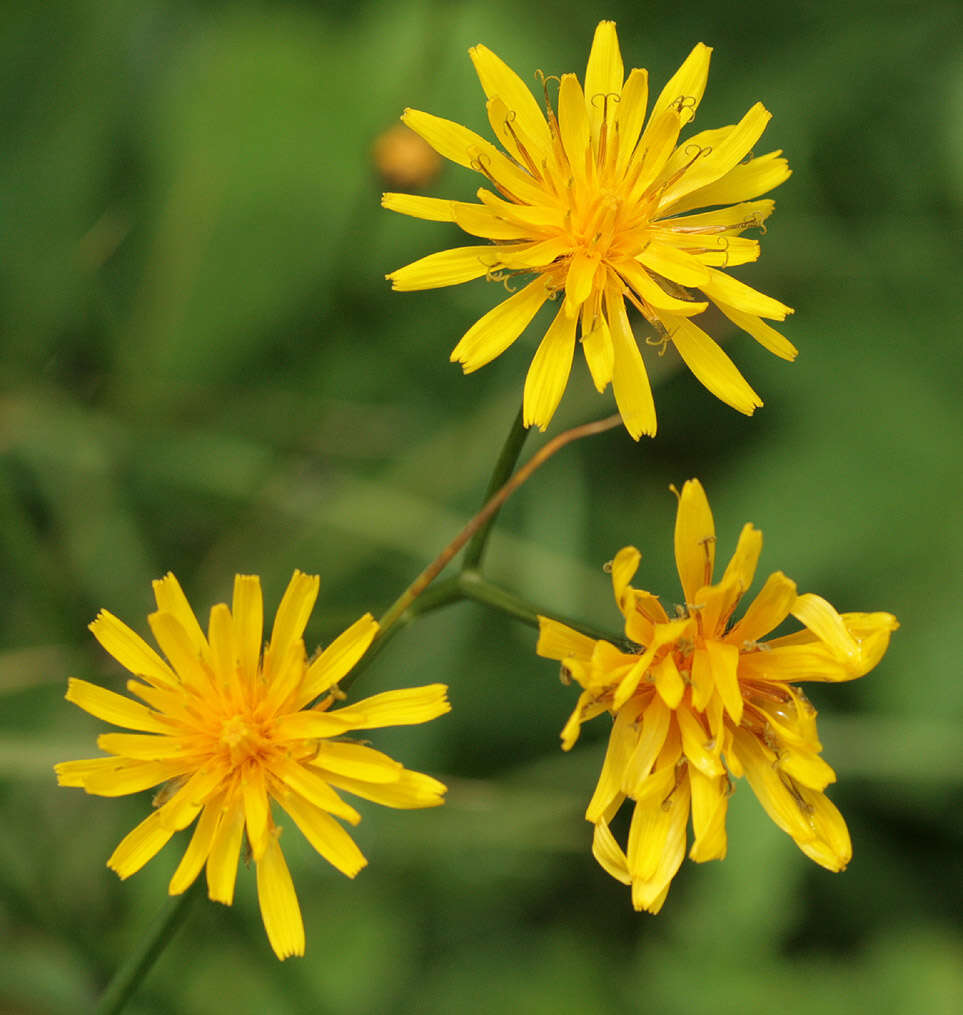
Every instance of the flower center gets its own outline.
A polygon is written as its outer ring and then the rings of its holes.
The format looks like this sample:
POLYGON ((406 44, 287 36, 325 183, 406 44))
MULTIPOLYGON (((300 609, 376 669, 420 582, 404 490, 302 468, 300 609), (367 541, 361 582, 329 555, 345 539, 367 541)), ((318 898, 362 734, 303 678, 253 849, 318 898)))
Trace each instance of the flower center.
POLYGON ((222 748, 227 750, 232 766, 238 766, 249 758, 255 757, 266 747, 268 742, 263 733, 261 724, 244 715, 236 714, 224 722, 221 728, 219 743, 222 748))

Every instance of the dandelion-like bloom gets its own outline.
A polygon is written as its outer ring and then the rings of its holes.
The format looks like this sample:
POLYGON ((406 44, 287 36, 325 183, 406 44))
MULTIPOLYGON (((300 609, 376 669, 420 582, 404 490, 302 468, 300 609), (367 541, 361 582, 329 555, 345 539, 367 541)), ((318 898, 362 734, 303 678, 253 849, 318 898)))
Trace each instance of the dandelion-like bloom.
POLYGON ((707 498, 698 480, 690 480, 681 491, 675 531, 675 554, 685 602, 671 618, 655 596, 630 585, 641 558, 634 546, 621 549, 611 564, 615 599, 625 619, 625 634, 638 650, 625 652, 606 641, 595 641, 551 619, 540 617, 539 655, 563 661, 563 670, 584 688, 577 706, 562 733, 563 749, 573 747, 582 723, 606 711, 615 717, 600 778, 585 817, 595 824, 593 854, 605 870, 631 888, 634 908, 658 913, 685 853, 690 812, 694 839, 689 855, 696 862, 724 858, 727 846, 725 823, 731 776, 745 776, 768 814, 810 858, 831 871, 843 870, 852 855, 845 820, 823 792, 836 776, 820 755, 815 711, 795 681, 846 681, 864 675, 879 662, 898 623, 890 613, 839 613, 821 596, 797 593, 795 583, 780 572, 774 572, 738 621, 731 621, 739 601, 752 583, 763 537, 751 524, 744 525, 734 554, 719 583, 712 583, 716 536, 707 498), (610 822, 627 798, 635 802, 625 851, 610 830, 610 822), (795 634, 763 640, 791 614, 804 628, 795 634))
POLYGON ((486 95, 489 122, 507 154, 462 125, 408 108, 402 119, 447 159, 483 174, 495 190, 479 188, 477 204, 392 193, 383 195, 384 207, 419 218, 455 222, 462 230, 494 244, 459 247, 430 255, 387 275, 397 290, 431 289, 485 277, 492 281, 532 273, 537 276, 472 325, 450 355, 469 373, 488 363, 515 342, 545 301, 564 291, 564 298, 531 363, 524 389, 524 424, 546 428, 556 410, 570 375, 577 330, 594 384, 601 393, 610 382, 627 430, 635 438, 656 432, 656 416, 648 377, 627 313, 626 300, 639 310, 655 332, 647 341, 663 350, 670 341, 695 376, 709 391, 740 412, 751 414, 762 402, 718 344, 693 321, 712 304, 775 355, 791 361, 797 350, 762 318, 783 320, 792 310, 722 271, 758 259, 759 242, 741 234, 762 225, 773 209, 772 200, 753 200, 785 181, 791 173, 779 150, 745 161, 769 121, 770 113, 757 102, 737 124, 701 132, 679 143, 680 132, 692 120, 705 89, 711 49, 699 43, 657 97, 646 124, 647 71, 636 68, 625 79, 615 25, 606 21, 597 26, 582 88, 574 73, 561 76, 555 114, 545 87, 545 113, 519 76, 481 44, 469 51, 486 95))
POLYGON ((154 802, 157 809, 123 839, 106 863, 123 879, 136 872, 158 853, 175 832, 197 820, 194 833, 168 888, 172 896, 187 890, 205 865, 210 899, 231 905, 242 841, 254 860, 260 909, 270 944, 280 959, 304 953, 304 931, 299 905, 281 848, 270 801, 275 801, 328 863, 353 878, 367 861, 335 817, 357 825, 361 815, 339 796, 338 789, 396 809, 441 805, 446 786, 429 776, 408 770, 381 752, 341 737, 351 731, 425 722, 449 711, 444 684, 384 692, 340 709, 331 708, 343 696, 335 686, 362 657, 379 627, 369 613, 353 624, 310 662, 301 637, 319 591, 319 578, 295 571, 278 609, 270 640, 262 653, 263 605, 258 576, 237 575, 231 609, 223 603, 212 608, 206 637, 173 574, 153 583, 158 609, 147 620, 167 662, 119 619, 103 610, 89 627, 102 646, 133 675, 126 688, 143 703, 72 677, 65 697, 92 715, 137 733, 103 733, 97 746, 111 756, 57 764, 59 784, 81 787, 93 795, 121 796, 164 784, 154 802))

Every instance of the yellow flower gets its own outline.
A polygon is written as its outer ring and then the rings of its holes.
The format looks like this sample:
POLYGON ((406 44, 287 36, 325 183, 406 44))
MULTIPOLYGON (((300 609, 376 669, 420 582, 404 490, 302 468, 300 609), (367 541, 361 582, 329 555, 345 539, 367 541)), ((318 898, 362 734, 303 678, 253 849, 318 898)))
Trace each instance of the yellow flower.
POLYGON ((657 97, 646 124, 647 71, 634 68, 626 79, 614 22, 603 21, 596 30, 582 87, 571 72, 558 79, 557 115, 551 106, 545 77, 545 114, 521 78, 481 44, 469 51, 486 95, 489 122, 507 155, 468 128, 424 112, 406 109, 402 119, 447 159, 483 174, 494 189, 478 189, 478 204, 391 193, 383 195, 384 207, 418 218, 455 222, 462 230, 494 244, 459 247, 427 256, 386 276, 397 290, 431 289, 477 279, 506 280, 518 273, 537 276, 473 324, 450 355, 468 373, 488 363, 514 343, 545 301, 564 291, 564 298, 531 363, 524 390, 524 421, 544 430, 554 414, 569 378, 579 321, 582 346, 594 384, 601 393, 610 382, 627 430, 635 438, 656 432, 656 415, 646 370, 627 315, 626 299, 646 318, 656 335, 646 340, 663 350, 670 341, 698 380, 717 397, 748 415, 763 403, 718 344, 692 320, 713 305, 775 355, 792 360, 797 350, 761 318, 783 320, 791 309, 720 270, 757 260, 760 243, 741 234, 762 225, 773 209, 772 200, 752 200, 784 182, 791 173, 779 150, 754 158, 750 154, 771 116, 759 102, 736 124, 702 132, 679 144, 680 131, 692 120, 705 88, 711 49, 699 43, 657 97))
POLYGON ((708 501, 698 480, 689 480, 680 494, 675 534, 675 555, 685 602, 670 618, 656 596, 630 586, 641 556, 633 546, 621 549, 611 564, 615 599, 625 619, 625 635, 639 649, 625 653, 608 642, 593 640, 551 619, 540 617, 539 655, 562 661, 564 670, 584 688, 578 703, 562 734, 563 749, 572 748, 583 722, 607 711, 614 716, 606 757, 586 818, 595 824, 593 853, 604 869, 631 888, 634 908, 658 913, 685 853, 690 812, 694 839, 689 855, 695 862, 724 858, 727 845, 725 822, 731 776, 745 776, 768 814, 810 858, 832 871, 843 870, 852 855, 845 820, 823 792, 836 775, 821 758, 813 708, 795 681, 845 681, 864 675, 879 662, 898 623, 890 613, 840 613, 816 594, 797 594, 795 583, 780 572, 773 573, 738 621, 732 621, 734 611, 753 580, 762 544, 762 533, 747 523, 720 582, 712 583, 716 535, 708 501), (608 825, 627 797, 635 803, 625 851, 619 846, 608 825), (791 614, 804 628, 795 634, 763 640, 791 614))
POLYGON ((353 878, 367 861, 334 816, 356 825, 361 815, 338 795, 337 789, 396 809, 441 805, 445 786, 429 776, 409 770, 371 747, 340 738, 354 730, 425 722, 449 711, 444 684, 381 693, 338 710, 330 707, 342 697, 336 685, 362 657, 379 627, 369 613, 353 624, 310 662, 301 637, 319 591, 319 578, 295 571, 278 609, 270 639, 262 654, 263 605, 258 576, 237 575, 231 609, 223 603, 213 606, 206 637, 173 574, 153 583, 158 609, 147 620, 167 662, 119 619, 103 610, 89 627, 102 646, 138 679, 127 680, 127 689, 146 704, 72 677, 65 697, 99 719, 138 733, 102 733, 97 746, 110 756, 57 764, 59 785, 81 787, 91 794, 121 796, 164 784, 154 802, 156 810, 121 841, 107 863, 123 879, 136 872, 158 853, 174 833, 198 819, 189 844, 168 888, 172 896, 187 890, 205 865, 210 899, 231 905, 242 839, 255 863, 260 910, 271 946, 280 959, 304 953, 304 932, 298 900, 278 841, 282 830, 274 821, 272 798, 328 863, 353 878))

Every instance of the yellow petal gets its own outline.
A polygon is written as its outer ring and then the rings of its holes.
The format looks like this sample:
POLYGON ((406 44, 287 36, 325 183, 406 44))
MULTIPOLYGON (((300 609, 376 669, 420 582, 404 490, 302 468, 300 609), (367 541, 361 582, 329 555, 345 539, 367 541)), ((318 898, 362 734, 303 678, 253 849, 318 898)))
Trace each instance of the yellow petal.
POLYGON ((107 866, 116 872, 122 880, 137 872, 163 848, 173 835, 175 830, 164 823, 161 811, 155 811, 147 818, 138 824, 118 845, 107 862, 107 866))
POLYGON ((744 202, 704 212, 663 219, 659 219, 658 225, 681 234, 696 234, 703 233, 715 235, 738 234, 750 228, 758 228, 773 213, 775 203, 771 198, 756 201, 744 202))
POLYGON ((671 105, 676 104, 691 112, 690 120, 704 95, 712 49, 702 43, 698 42, 680 67, 664 87, 653 107, 652 118, 671 105))
POLYGON ((168 573, 165 577, 152 583, 159 612, 168 612, 174 615, 190 641, 196 655, 206 658, 209 654, 207 641, 192 609, 179 583, 172 573, 168 573))
POLYGON ((846 627, 844 620, 828 601, 817 595, 810 593, 798 596, 791 608, 791 613, 836 655, 847 661, 855 661, 859 656, 859 648, 855 640, 846 627))
POLYGON ((550 618, 539 616, 539 637, 536 647, 536 653, 540 656, 561 661, 570 657, 586 659, 590 658, 595 644, 594 640, 550 618))
POLYGON ((168 890, 171 895, 181 894, 193 883, 203 867, 209 856, 217 829, 221 819, 224 794, 219 794, 205 806, 197 822, 189 845, 171 879, 168 890))
POLYGON ((519 291, 490 310, 470 328, 451 353, 451 360, 462 364, 465 374, 481 368, 502 353, 513 343, 532 320, 549 295, 541 278, 536 278, 519 291))
POLYGON ((234 627, 234 646, 237 653, 240 674, 247 687, 253 687, 258 671, 262 644, 263 624, 263 601, 259 577, 255 575, 236 575, 235 579, 232 608, 234 627))
POLYGON ((295 712, 281 716, 273 722, 273 737, 277 741, 325 738, 340 735, 353 727, 350 718, 342 718, 339 711, 331 712, 311 710, 295 712))
POLYGON ((558 312, 543 338, 533 359, 526 378, 523 401, 523 419, 525 427, 536 425, 543 432, 552 419, 566 387, 570 373, 574 354, 577 317, 568 315, 563 307, 558 312))
POLYGON ((439 288, 463 283, 483 276, 499 267, 498 249, 485 245, 454 248, 433 253, 395 271, 386 276, 392 283, 392 288, 399 291, 408 291, 439 288))
POLYGON ((701 313, 709 307, 706 301, 685 300, 669 295, 648 273, 641 265, 633 261, 620 262, 618 269, 623 278, 644 301, 657 310, 664 311, 684 316, 701 313))
POLYGON ((645 652, 639 657, 619 683, 613 699, 613 708, 619 709, 635 692, 640 682, 644 678, 658 651, 665 646, 673 643, 688 632, 691 624, 690 618, 681 619, 657 626, 654 630, 652 639, 645 652))
POLYGON ((69 678, 67 691, 65 698, 90 714, 114 725, 141 731, 166 734, 171 733, 171 727, 159 716, 141 704, 123 696, 78 678, 69 678))
POLYGON ((453 206, 455 202, 448 200, 401 193, 383 193, 381 203, 383 208, 421 219, 435 221, 454 221, 453 206))
POLYGON ((649 776, 656 761, 666 742, 669 730, 672 713, 660 695, 655 695, 645 710, 642 719, 642 728, 632 752, 623 767, 621 778, 622 791, 633 798, 638 795, 643 784, 649 776))
POLYGON ((693 606, 699 588, 711 583, 714 563, 716 537, 713 519, 704 489, 698 479, 692 479, 685 482, 679 498, 674 536, 674 547, 676 564, 686 603, 693 606))
POLYGON ((342 776, 330 776, 331 783, 340 789, 383 806, 399 809, 418 809, 437 806, 444 804, 445 785, 432 777, 418 772, 402 769, 398 780, 390 783, 374 783, 342 776))
POLYGON ((402 121, 423 138, 442 156, 466 168, 477 168, 472 164, 477 160, 478 152, 486 152, 489 148, 494 149, 484 138, 462 125, 422 111, 406 108, 402 116, 402 121))
POLYGON ((368 862, 347 832, 328 814, 312 806, 296 795, 291 795, 280 801, 282 805, 315 850, 338 870, 352 879, 368 862))
POLYGON ((81 787, 89 794, 105 796, 122 796, 142 791, 167 781, 189 770, 181 765, 173 765, 169 762, 152 762, 111 757, 59 763, 54 766, 60 786, 81 787))
POLYGON ((682 286, 696 286, 705 288, 709 281, 711 269, 703 265, 692 255, 673 246, 664 243, 650 242, 635 259, 652 271, 682 286))
POLYGON ((797 596, 796 584, 781 572, 774 572, 768 579, 741 619, 735 624, 727 636, 727 640, 735 644, 746 642, 754 642, 766 635, 786 619, 797 596))
POLYGON ((682 705, 674 712, 682 738, 683 751, 690 762, 707 776, 714 777, 723 775, 724 769, 718 757, 714 752, 715 745, 711 742, 709 735, 697 716, 689 707, 682 705))
POLYGON ((451 202, 452 218, 462 230, 472 235, 495 240, 513 240, 532 239, 534 231, 530 228, 508 221, 486 206, 460 202, 451 202))
POLYGON ((624 884, 630 884, 631 878, 628 872, 626 856, 612 834, 607 823, 601 821, 596 823, 594 828, 592 852, 596 860, 605 871, 617 880, 624 884))
POLYGON ((276 836, 271 835, 268 847, 256 866, 258 899, 262 918, 269 941, 278 958, 282 960, 292 955, 303 956, 305 948, 305 937, 301 913, 291 878, 276 836))
POLYGON ((155 639, 176 672, 183 686, 192 690, 202 692, 210 688, 209 672, 203 664, 201 655, 196 644, 173 614, 164 612, 156 612, 148 615, 148 621, 155 639))
POLYGON ((89 628, 103 648, 130 672, 157 686, 177 686, 178 682, 176 675, 154 650, 130 628, 106 610, 102 610, 91 624, 89 628))
POLYGON ((287 808, 288 798, 293 794, 300 797, 314 808, 325 811, 354 825, 360 823, 361 815, 332 789, 327 780, 311 768, 290 758, 274 759, 271 765, 271 775, 282 785, 272 782, 271 787, 272 794, 287 808))
POLYGON ((590 119, 594 147, 598 152, 600 132, 606 106, 606 98, 612 106, 611 96, 621 97, 624 69, 614 21, 601 21, 596 27, 585 73, 585 102, 590 119))
POLYGON ((686 831, 689 816, 690 792, 688 780, 684 779, 666 799, 654 799, 644 804, 637 802, 630 827, 627 854, 629 871, 632 876, 632 902, 636 909, 658 910, 664 900, 667 890, 685 855, 686 831))
POLYGON ((735 127, 726 128, 703 155, 695 160, 675 182, 671 184, 660 199, 668 205, 688 194, 722 177, 738 164, 758 140, 771 118, 771 114, 760 103, 756 103, 735 127))
POLYGON ((608 325, 603 314, 599 314, 591 320, 588 304, 583 304, 582 332, 581 339, 583 352, 595 387, 601 394, 612 380, 614 359, 614 353, 612 340, 608 325))
POLYGON ((637 441, 643 434, 654 436, 656 432, 656 417, 651 388, 639 348, 631 330, 622 296, 610 287, 606 292, 606 307, 613 348, 613 387, 616 403, 628 433, 637 441))
POLYGON ((684 683, 676 665, 672 653, 665 656, 652 670, 653 679, 659 695, 669 709, 678 709, 684 693, 684 683))
POLYGON ((614 800, 622 794, 622 786, 627 764, 635 746, 637 733, 635 729, 634 716, 628 709, 622 709, 617 714, 611 730, 604 760, 596 788, 586 810, 585 816, 587 820, 592 822, 600 820, 614 800))
POLYGON ((674 346, 695 377, 715 396, 738 411, 750 416, 763 403, 719 345, 704 331, 686 318, 671 318, 666 316, 665 320, 674 346))
POLYGON ((450 705, 447 699, 447 686, 443 684, 432 684, 426 686, 388 691, 362 700, 353 705, 338 710, 333 715, 350 724, 353 729, 368 729, 386 726, 417 724, 431 720, 450 711, 450 705))
POLYGON ((264 679, 269 683, 277 679, 284 670, 283 665, 293 646, 300 641, 318 595, 320 580, 317 575, 308 575, 295 570, 276 613, 269 645, 264 653, 263 672, 264 679))
POLYGON ((588 158, 590 151, 591 130, 583 92, 574 74, 562 74, 558 100, 558 114, 559 130, 564 151, 574 177, 578 181, 584 181, 586 177, 588 158))
POLYGON ((108 753, 141 760, 156 761, 177 758, 188 752, 192 746, 189 737, 151 734, 124 734, 111 733, 100 735, 97 740, 98 748, 108 753))
POLYGON ((402 765, 385 754, 359 743, 336 741, 322 741, 318 746, 317 754, 310 761, 311 766, 324 769, 325 773, 344 776, 365 782, 380 783, 398 782, 403 769, 402 765))
POLYGON ((852 846, 847 827, 841 814, 835 806, 823 793, 810 790, 805 787, 799 787, 799 791, 809 808, 809 819, 816 837, 810 841, 799 842, 800 849, 818 864, 832 871, 837 872, 845 869, 852 856, 852 846))
POLYGON ((706 709, 715 692, 715 686, 707 653, 704 648, 698 648, 693 652, 690 673, 690 681, 692 690, 691 701, 693 708, 700 712, 706 709))
POLYGON ((244 817, 243 806, 239 798, 236 796, 223 806, 221 818, 215 831, 206 866, 206 871, 209 899, 228 905, 232 904, 244 827, 244 817))
POLYGON ((738 646, 707 638, 705 644, 716 689, 719 693, 726 710, 736 724, 741 722, 743 710, 743 701, 738 678, 739 650, 738 646))
POLYGON ((259 862, 268 846, 269 840, 274 839, 269 830, 270 814, 267 789, 263 767, 257 763, 244 766, 241 775, 241 786, 244 808, 247 837, 253 859, 259 862))
POLYGON ((217 689, 227 702, 235 709, 240 708, 244 697, 238 667, 238 654, 235 639, 235 625, 230 610, 226 604, 216 604, 210 611, 208 630, 208 637, 211 653, 211 663, 213 667, 217 689))
POLYGON ((739 203, 766 193, 787 180, 791 173, 786 159, 780 157, 782 152, 778 150, 736 166, 722 178, 684 196, 674 203, 661 207, 660 214, 680 214, 691 209, 701 209, 716 205, 729 205, 739 203))
POLYGON ((708 268, 711 276, 707 282, 700 284, 701 289, 711 298, 725 303, 748 314, 783 321, 787 315, 793 312, 791 308, 716 269, 708 268))
POLYGON ((469 49, 469 54, 487 97, 499 96, 514 114, 521 128, 535 140, 541 149, 550 150, 551 142, 548 126, 538 103, 522 79, 506 64, 483 44, 469 49))
POLYGON ((741 590, 740 597, 752 584, 762 547, 762 533, 750 523, 746 523, 740 533, 736 549, 723 575, 722 582, 735 581, 741 590))
POLYGON ((370 613, 366 613, 327 646, 308 668, 292 707, 299 709, 328 690, 350 672, 367 650, 380 627, 370 613))
POLYGON ((617 179, 623 175, 636 145, 644 122, 648 95, 648 75, 645 69, 634 68, 630 73, 623 88, 617 111, 618 151, 615 171, 617 179))
POLYGON ((787 339, 756 315, 746 313, 718 300, 714 301, 722 313, 738 327, 750 335, 762 346, 777 356, 791 362, 796 358, 798 351, 787 339))
POLYGON ((689 855, 696 863, 725 858, 727 849, 725 821, 727 810, 729 785, 726 776, 709 777, 694 767, 688 769, 692 796, 691 805, 694 841, 689 855))
POLYGON ((612 562, 611 569, 611 574, 614 596, 619 609, 624 613, 626 608, 626 591, 639 566, 641 555, 637 548, 633 546, 627 546, 619 550, 612 562))

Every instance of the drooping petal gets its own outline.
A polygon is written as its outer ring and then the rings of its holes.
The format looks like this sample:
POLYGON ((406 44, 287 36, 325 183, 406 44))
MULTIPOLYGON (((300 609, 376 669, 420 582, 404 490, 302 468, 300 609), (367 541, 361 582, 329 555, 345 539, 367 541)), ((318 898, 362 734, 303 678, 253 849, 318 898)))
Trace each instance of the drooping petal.
POLYGON ((219 794, 206 804, 199 817, 190 842, 170 882, 168 892, 172 895, 180 894, 193 884, 208 858, 211 850, 216 832, 222 816, 223 794, 219 794))
POLYGON ((116 872, 122 880, 137 872, 165 846, 176 830, 165 823, 161 812, 156 810, 129 832, 114 850, 107 862, 107 866, 116 872))
POLYGON ((609 287, 606 291, 606 307, 613 348, 613 387, 616 403, 627 431, 636 441, 644 434, 655 435, 657 426, 654 402, 648 376, 636 341, 632 333, 622 296, 609 287))
POLYGON ((582 309, 582 329, 581 344, 592 379, 597 391, 601 394, 612 380, 614 361, 614 350, 610 331, 604 315, 600 313, 595 316, 587 331, 586 318, 589 313, 587 302, 582 309))
POLYGON ((725 858, 727 850, 727 838, 725 824, 729 791, 729 784, 726 776, 711 777, 691 766, 688 771, 692 797, 691 804, 694 841, 689 853, 690 858, 696 862, 725 858))
POLYGON ((221 818, 214 833, 206 866, 206 871, 209 899, 228 905, 232 905, 244 826, 244 815, 243 804, 238 795, 228 793, 225 803, 222 807, 221 818))
POLYGON ((723 314, 738 327, 750 335, 761 345, 775 355, 788 361, 793 361, 799 352, 787 339, 756 315, 743 312, 724 302, 717 300, 713 300, 723 314))
POLYGON ((535 426, 544 431, 553 417, 566 387, 570 373, 574 354, 577 317, 568 315, 562 306, 544 336, 533 359, 526 378, 523 403, 523 421, 525 426, 535 426))
POLYGON ((270 943, 278 958, 282 960, 293 955, 304 955, 305 937, 301 913, 291 877, 276 836, 271 835, 268 846, 256 866, 258 899, 263 922, 270 943))

